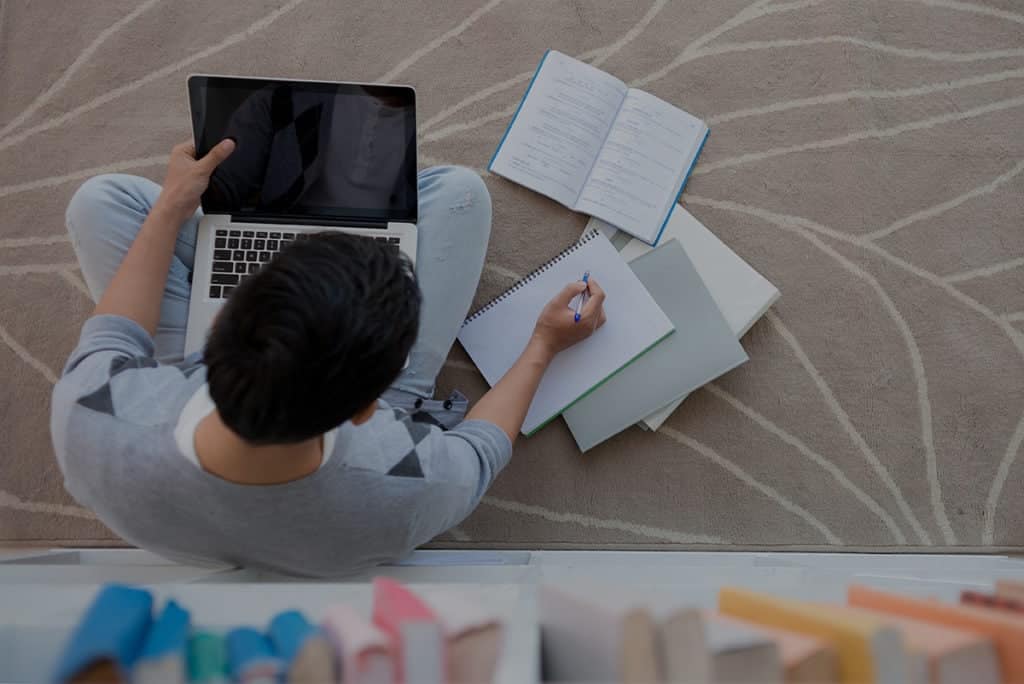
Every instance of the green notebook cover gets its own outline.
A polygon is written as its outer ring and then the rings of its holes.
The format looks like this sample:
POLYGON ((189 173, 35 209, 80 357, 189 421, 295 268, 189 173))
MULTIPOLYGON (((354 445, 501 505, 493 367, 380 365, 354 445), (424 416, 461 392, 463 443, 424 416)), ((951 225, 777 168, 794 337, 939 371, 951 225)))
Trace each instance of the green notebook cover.
POLYGON ((581 402, 611 380, 617 375, 622 372, 656 346, 675 332, 670 330, 670 331, 643 350, 631 359, 622 367, 589 389, 582 395, 559 412, 552 415, 544 422, 526 435, 531 436, 574 406, 581 402))

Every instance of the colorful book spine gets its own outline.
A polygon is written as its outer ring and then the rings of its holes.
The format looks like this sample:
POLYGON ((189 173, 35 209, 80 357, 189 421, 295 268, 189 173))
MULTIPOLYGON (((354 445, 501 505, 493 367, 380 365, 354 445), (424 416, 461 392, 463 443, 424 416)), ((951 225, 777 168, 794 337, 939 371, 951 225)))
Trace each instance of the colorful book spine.
POLYGON ((447 674, 445 641, 443 629, 431 608, 414 593, 397 581, 385 578, 375 578, 373 585, 374 596, 373 611, 373 623, 391 638, 396 648, 395 676, 397 682, 415 682, 430 683, 444 681, 447 674))
POLYGON ((779 598, 749 591, 726 587, 719 592, 719 609, 722 613, 753 622, 828 640, 835 645, 838 658, 840 679, 844 683, 886 682, 894 679, 905 680, 907 668, 902 636, 897 630, 887 626, 883 621, 859 615, 852 615, 839 610, 830 611, 806 602, 779 598))
POLYGON ((357 684, 364 682, 391 682, 395 680, 394 649, 392 641, 387 634, 373 625, 350 606, 342 605, 334 605, 327 610, 323 623, 323 629, 330 639, 335 651, 339 677, 342 682, 357 684))
POLYGON ((120 585, 108 585, 101 589, 65 645, 52 677, 53 682, 70 682, 78 679, 101 678, 110 681, 127 681, 149 631, 152 621, 153 597, 149 591, 120 585))
POLYGON ((234 681, 243 684, 250 684, 278 682, 283 672, 283 663, 275 653, 269 640, 265 635, 255 629, 245 627, 233 629, 227 634, 226 643, 229 673, 234 681))
POLYGON ((317 628, 313 626, 296 610, 281 613, 274 617, 270 623, 268 630, 268 636, 278 655, 285 663, 290 663, 295 660, 307 640, 319 632, 317 628))
POLYGON ((295 610, 282 613, 273 618, 268 629, 269 638, 278 655, 284 662, 286 682, 327 682, 336 680, 336 653, 322 630, 308 622, 302 614, 295 610))
POLYGON ((1013 682, 1024 682, 1024 651, 1021 647, 1024 642, 1024 621, 1014 614, 971 605, 960 605, 899 595, 880 591, 863 586, 853 585, 848 590, 848 604, 934 623, 989 636, 996 646, 1004 679, 1013 682))
POLYGON ((173 600, 169 600, 158 618, 149 631, 134 669, 133 676, 133 684, 184 682, 186 676, 185 665, 190 624, 190 614, 173 600))
POLYGON ((194 631, 189 640, 187 660, 188 679, 193 684, 223 684, 227 681, 228 671, 226 641, 223 635, 209 631, 194 631))

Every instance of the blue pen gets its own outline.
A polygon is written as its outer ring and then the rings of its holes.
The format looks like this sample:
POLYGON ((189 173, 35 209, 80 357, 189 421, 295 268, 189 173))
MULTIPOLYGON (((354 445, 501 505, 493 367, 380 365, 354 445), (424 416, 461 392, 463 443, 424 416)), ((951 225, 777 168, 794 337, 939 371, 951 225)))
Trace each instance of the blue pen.
MULTIPOLYGON (((588 288, 578 296, 574 310, 574 322, 579 322, 581 317, 580 313, 590 289, 588 288)), ((587 270, 582 277, 582 283, 588 284, 590 274, 587 270)))

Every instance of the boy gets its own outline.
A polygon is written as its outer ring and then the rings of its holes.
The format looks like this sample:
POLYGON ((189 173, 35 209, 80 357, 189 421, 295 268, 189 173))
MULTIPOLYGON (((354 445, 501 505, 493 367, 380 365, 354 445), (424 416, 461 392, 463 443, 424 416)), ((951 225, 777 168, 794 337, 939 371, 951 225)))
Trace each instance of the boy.
POLYGON ((462 395, 433 400, 434 383, 470 305, 484 261, 490 226, 490 198, 479 176, 455 166, 421 172, 416 276, 402 257, 373 241, 342 234, 321 234, 295 242, 235 290, 215 321, 203 353, 182 359, 199 202, 214 169, 234 151, 234 141, 224 140, 200 160, 187 142, 174 148, 163 187, 131 176, 102 176, 86 182, 70 202, 66 222, 86 281, 97 303, 54 391, 50 428, 67 490, 128 542, 187 563, 222 563, 318 577, 345 575, 400 557, 466 518, 511 456, 512 446, 541 378, 555 354, 590 335, 604 320, 601 286, 590 279, 591 297, 576 324, 568 303, 588 286, 570 283, 547 305, 516 365, 468 412, 462 395))

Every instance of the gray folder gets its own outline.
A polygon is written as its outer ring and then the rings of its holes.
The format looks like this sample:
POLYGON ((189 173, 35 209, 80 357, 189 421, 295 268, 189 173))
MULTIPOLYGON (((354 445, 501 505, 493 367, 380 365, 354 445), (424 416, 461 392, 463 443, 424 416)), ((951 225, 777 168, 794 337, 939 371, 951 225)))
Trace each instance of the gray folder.
MULTIPOLYGON (((680 398, 748 360, 748 356, 739 343, 680 243, 672 240, 632 261, 630 267, 675 326, 676 331, 566 410, 563 415, 580 449, 585 451, 632 425, 670 402, 680 398)), ((607 292, 609 298, 616 296, 613 292, 607 292)))

